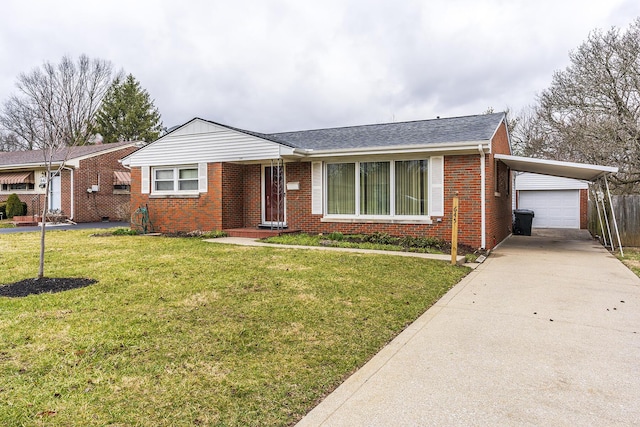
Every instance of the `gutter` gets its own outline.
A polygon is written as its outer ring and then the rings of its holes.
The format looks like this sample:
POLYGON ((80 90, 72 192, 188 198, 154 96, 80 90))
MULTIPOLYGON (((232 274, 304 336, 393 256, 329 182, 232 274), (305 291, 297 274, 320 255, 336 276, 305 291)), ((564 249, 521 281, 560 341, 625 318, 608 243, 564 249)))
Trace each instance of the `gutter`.
POLYGON ((485 187, 486 183, 486 172, 485 165, 486 167, 485 154, 482 144, 478 144, 478 150, 480 154, 480 160, 481 182, 481 218, 481 249, 486 249, 486 191, 485 187))
POLYGON ((389 146, 377 147, 349 148, 341 149, 326 149, 320 150, 296 148, 292 151, 296 154, 300 154, 306 157, 330 157, 349 156, 363 154, 371 155, 380 154, 385 154, 420 153, 438 151, 451 151, 451 152, 468 150, 471 153, 476 151, 476 144, 481 145, 488 145, 489 141, 465 141, 456 143, 445 143, 414 145, 416 144, 408 145, 389 146))

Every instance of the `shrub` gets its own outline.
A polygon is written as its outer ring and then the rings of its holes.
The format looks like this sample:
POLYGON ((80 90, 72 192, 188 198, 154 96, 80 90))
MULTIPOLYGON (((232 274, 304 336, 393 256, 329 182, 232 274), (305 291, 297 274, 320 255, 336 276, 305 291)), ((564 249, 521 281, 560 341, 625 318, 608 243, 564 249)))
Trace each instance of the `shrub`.
POLYGON ((131 229, 123 228, 118 228, 114 230, 113 229, 112 235, 138 235, 139 233, 139 231, 131 229))
POLYGON ((6 204, 6 210, 7 218, 12 218, 15 216, 20 216, 24 214, 24 209, 25 205, 21 202, 17 194, 13 193, 8 198, 6 204))
POLYGON ((2 202, 1 204, 0 202, 0 216, 4 219, 8 218, 7 217, 6 212, 6 202, 2 202))
POLYGON ((326 237, 331 240, 340 241, 344 240, 344 235, 340 232, 332 232, 326 237))
POLYGON ((366 242, 367 241, 371 243, 385 245, 388 244, 397 244, 399 239, 390 235, 386 233, 379 232, 375 232, 372 234, 367 236, 366 242))

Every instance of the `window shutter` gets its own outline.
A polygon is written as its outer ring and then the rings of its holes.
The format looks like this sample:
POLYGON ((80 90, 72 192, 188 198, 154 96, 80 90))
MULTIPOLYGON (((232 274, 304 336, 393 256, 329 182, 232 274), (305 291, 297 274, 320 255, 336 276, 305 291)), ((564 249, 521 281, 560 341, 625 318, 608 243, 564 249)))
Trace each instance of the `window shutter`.
POLYGON ((198 175, 199 185, 198 185, 200 194, 201 193, 206 193, 207 191, 208 180, 207 173, 207 163, 198 163, 198 175))
POLYGON ((431 186, 430 215, 433 216, 444 216, 444 156, 435 156, 430 158, 430 182, 431 186))
POLYGON ((141 169, 141 194, 149 194, 150 192, 150 167, 146 166, 142 166, 141 169))
POLYGON ((312 214, 323 214, 323 194, 322 183, 323 173, 322 162, 312 162, 311 167, 311 175, 312 197, 312 214))

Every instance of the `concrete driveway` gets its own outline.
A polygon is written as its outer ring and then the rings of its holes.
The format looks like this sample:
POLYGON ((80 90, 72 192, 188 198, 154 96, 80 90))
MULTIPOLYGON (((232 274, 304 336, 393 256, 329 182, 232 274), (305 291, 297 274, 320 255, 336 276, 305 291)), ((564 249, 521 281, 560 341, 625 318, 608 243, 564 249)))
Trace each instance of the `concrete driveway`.
POLYGON ((560 230, 534 230, 534 236, 513 236, 496 249, 488 259, 306 416, 297 426, 373 426, 516 425, 591 426, 640 425, 640 280, 585 232, 564 232, 560 230))

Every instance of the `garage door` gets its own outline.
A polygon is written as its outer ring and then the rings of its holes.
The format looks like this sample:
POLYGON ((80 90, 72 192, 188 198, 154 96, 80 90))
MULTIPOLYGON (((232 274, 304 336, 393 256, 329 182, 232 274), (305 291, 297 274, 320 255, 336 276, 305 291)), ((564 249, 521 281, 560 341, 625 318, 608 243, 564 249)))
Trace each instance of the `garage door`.
POLYGON ((580 199, 579 190, 544 190, 546 191, 520 190, 519 197, 518 209, 530 209, 534 211, 533 228, 580 228, 580 199))

